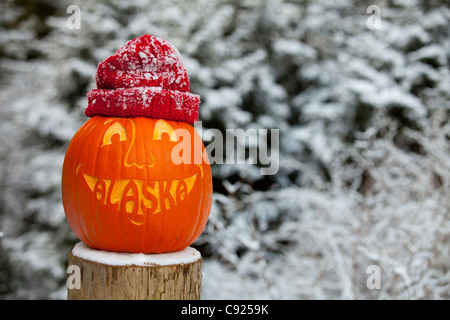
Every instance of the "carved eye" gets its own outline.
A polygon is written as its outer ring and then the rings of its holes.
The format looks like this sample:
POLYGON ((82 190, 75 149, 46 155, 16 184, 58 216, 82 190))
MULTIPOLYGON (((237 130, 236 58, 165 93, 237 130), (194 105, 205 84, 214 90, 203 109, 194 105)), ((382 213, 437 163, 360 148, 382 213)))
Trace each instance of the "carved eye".
POLYGON ((170 141, 177 142, 178 140, 177 136, 174 129, 165 121, 161 119, 156 122, 154 129, 153 138, 153 140, 162 140, 162 137, 163 133, 167 133, 170 141))
POLYGON ((110 126, 106 131, 104 134, 103 139, 102 147, 108 145, 112 144, 112 136, 116 134, 120 135, 119 136, 119 141, 128 141, 127 136, 125 128, 121 123, 117 122, 116 122, 110 126))

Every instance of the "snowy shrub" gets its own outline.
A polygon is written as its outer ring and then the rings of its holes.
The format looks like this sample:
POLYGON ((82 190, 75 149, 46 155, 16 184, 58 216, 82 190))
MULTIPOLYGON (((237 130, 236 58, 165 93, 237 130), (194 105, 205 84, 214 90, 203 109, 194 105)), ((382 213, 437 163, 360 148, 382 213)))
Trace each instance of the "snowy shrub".
POLYGON ((165 38, 179 49, 188 69, 192 92, 201 95, 200 116, 204 129, 280 129, 279 170, 275 175, 261 175, 258 164, 213 164, 214 199, 210 218, 204 233, 193 245, 203 253, 203 299, 448 299, 449 295, 450 129, 449 124, 450 90, 450 10, 445 1, 339 1, 233 0, 107 1, 41 1, 0 3, 0 148, 0 297, 65 299, 65 270, 68 250, 77 241, 66 222, 61 203, 59 180, 64 153, 72 136, 85 120, 86 92, 95 87, 95 72, 97 64, 131 39, 147 33, 165 38), (72 31, 66 27, 67 7, 74 4, 81 8, 81 29, 72 31), (368 29, 366 8, 373 3, 381 8, 381 29, 368 29), (370 266, 380 267, 380 289, 369 289, 370 266))

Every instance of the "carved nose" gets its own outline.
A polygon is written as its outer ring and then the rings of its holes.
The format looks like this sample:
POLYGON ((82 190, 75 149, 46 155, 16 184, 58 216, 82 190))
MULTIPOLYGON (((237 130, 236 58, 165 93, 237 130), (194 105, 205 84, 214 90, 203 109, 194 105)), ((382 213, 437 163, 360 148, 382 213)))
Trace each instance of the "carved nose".
POLYGON ((155 164, 155 159, 152 151, 141 152, 141 150, 148 150, 145 144, 149 138, 156 140, 177 142, 178 138, 175 130, 171 127, 169 123, 162 119, 159 119, 155 124, 153 135, 152 137, 144 137, 144 139, 139 139, 139 141, 136 141, 136 127, 133 121, 129 119, 133 126, 133 129, 130 147, 125 157, 125 166, 128 167, 135 166, 141 169, 145 167, 153 167, 155 164))
POLYGON ((136 139, 137 132, 135 122, 131 119, 127 119, 130 124, 131 122, 131 130, 127 125, 127 131, 123 125, 117 122, 112 126, 108 130, 104 137, 104 144, 105 140, 111 144, 115 139, 119 139, 121 141, 129 141, 128 149, 125 155, 124 162, 124 166, 129 168, 130 167, 135 166, 141 169, 145 167, 152 167, 155 165, 155 161, 153 153, 147 151, 143 152, 140 150, 147 150, 144 144, 146 139, 136 139), (109 134, 108 131, 112 131, 109 134))

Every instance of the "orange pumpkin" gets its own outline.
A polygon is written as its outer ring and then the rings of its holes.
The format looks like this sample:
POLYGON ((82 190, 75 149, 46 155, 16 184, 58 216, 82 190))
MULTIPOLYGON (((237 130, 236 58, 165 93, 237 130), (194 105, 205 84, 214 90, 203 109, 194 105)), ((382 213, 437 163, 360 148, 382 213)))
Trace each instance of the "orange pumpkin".
POLYGON ((159 253, 182 250, 191 244, 200 236, 207 222, 212 202, 212 182, 210 164, 204 161, 194 161, 194 154, 205 149, 200 137, 192 126, 188 123, 141 117, 127 118, 95 116, 89 119, 74 136, 67 150, 62 173, 62 199, 67 219, 73 231, 84 243, 93 248, 119 252, 159 253), (173 148, 187 154, 181 155, 191 160, 180 163, 172 160, 173 148), (180 136, 178 129, 183 129, 190 134, 180 136))

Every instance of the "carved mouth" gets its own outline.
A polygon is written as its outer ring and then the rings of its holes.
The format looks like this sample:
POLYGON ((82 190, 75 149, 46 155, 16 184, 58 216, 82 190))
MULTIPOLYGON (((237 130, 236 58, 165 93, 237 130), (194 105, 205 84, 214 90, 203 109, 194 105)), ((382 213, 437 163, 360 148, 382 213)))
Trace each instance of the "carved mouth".
POLYGON ((134 218, 128 218, 134 225, 141 225, 145 223, 138 221, 140 216, 151 214, 163 213, 179 205, 185 201, 192 189, 197 178, 197 173, 187 178, 178 180, 151 180, 129 179, 108 179, 98 178, 84 173, 83 176, 85 181, 93 194, 94 200, 105 205, 117 205, 120 212, 128 214, 134 218))

